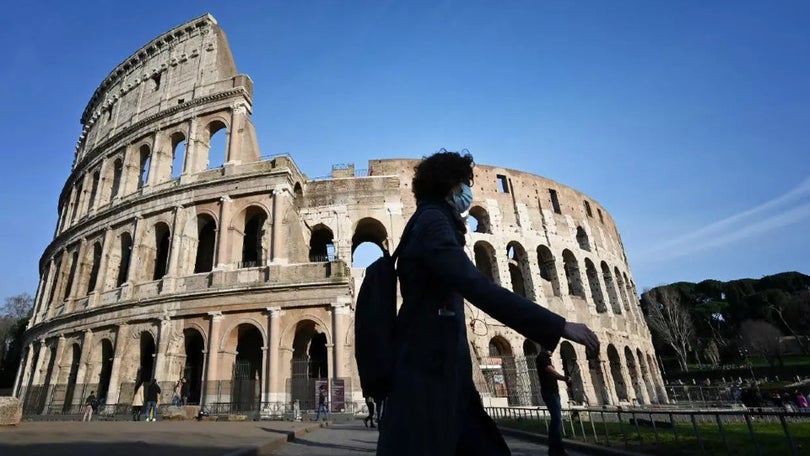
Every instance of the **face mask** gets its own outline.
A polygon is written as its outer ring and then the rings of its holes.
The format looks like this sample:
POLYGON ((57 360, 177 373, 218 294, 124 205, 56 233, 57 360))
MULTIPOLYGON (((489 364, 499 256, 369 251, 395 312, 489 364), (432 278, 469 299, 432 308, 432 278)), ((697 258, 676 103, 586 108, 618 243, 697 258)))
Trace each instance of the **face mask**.
POLYGON ((450 203, 457 212, 462 213, 468 210, 471 205, 473 199, 472 190, 467 184, 461 183, 461 192, 452 194, 449 200, 450 203))

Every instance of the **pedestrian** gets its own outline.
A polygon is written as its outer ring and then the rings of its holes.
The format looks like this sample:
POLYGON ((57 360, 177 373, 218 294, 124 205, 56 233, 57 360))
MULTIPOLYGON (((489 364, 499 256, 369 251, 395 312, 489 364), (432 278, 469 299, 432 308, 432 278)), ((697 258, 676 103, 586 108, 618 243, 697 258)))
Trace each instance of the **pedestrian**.
POLYGON ((319 389, 318 402, 316 416, 314 421, 319 421, 321 412, 324 412, 325 421, 329 421, 329 415, 327 406, 326 395, 326 385, 321 385, 319 389))
POLYGON ((147 388, 145 396, 146 401, 147 413, 146 421, 156 421, 158 398, 161 392, 161 389, 158 384, 156 379, 153 378, 147 388))
POLYGON ((551 456, 561 456, 569 454, 565 451, 563 444, 563 432, 561 412, 561 403, 559 394, 558 381, 563 381, 567 383, 571 381, 570 377, 557 372, 553 365, 551 360, 552 352, 547 350, 543 350, 536 356, 536 365, 540 383, 541 396, 548 410, 550 421, 548 431, 548 445, 549 449, 548 454, 551 456))
POLYGON ((529 300, 498 285, 476 268, 465 252, 465 222, 461 215, 468 211, 473 200, 473 158, 468 154, 442 151, 422 160, 416 168, 411 187, 418 207, 408 223, 408 237, 401 248, 397 263, 397 273, 403 301, 397 316, 394 360, 392 382, 381 416, 377 456, 413 455, 451 456, 456 454, 494 456, 509 455, 510 451, 494 422, 486 413, 474 385, 465 314, 465 300, 525 337, 553 351, 562 337, 586 345, 588 349, 598 352, 599 342, 595 334, 584 324, 566 322, 564 318, 529 300))
POLYGON ((368 416, 363 419, 364 425, 369 428, 369 421, 370 423, 370 427, 375 428, 374 420, 375 414, 375 404, 373 398, 370 396, 365 396, 365 400, 368 410, 368 416))
POLYGON ((172 403, 173 406, 177 406, 181 405, 181 397, 182 387, 184 380, 183 378, 178 379, 173 388, 172 403))
POLYGON ((140 421, 143 406, 144 402, 144 388, 142 383, 139 383, 136 388, 132 402, 132 415, 133 421, 140 421))
POLYGON ((88 422, 92 420, 92 416, 98 404, 94 391, 91 391, 89 396, 86 398, 85 402, 84 413, 82 419, 83 422, 88 420, 88 422))
POLYGON ((188 402, 189 390, 190 389, 189 382, 184 378, 182 379, 181 394, 181 405, 185 406, 188 402))

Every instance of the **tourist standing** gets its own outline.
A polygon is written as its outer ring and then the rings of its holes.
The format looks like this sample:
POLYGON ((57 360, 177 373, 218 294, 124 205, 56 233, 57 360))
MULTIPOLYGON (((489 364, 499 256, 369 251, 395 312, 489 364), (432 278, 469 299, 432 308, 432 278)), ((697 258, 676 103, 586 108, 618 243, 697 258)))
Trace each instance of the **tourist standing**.
POLYGON ((142 413, 142 409, 144 404, 144 388, 142 383, 137 385, 132 402, 132 415, 133 421, 139 421, 142 413))
POLYGON ((82 416, 82 421, 91 421, 93 413, 96 408, 98 404, 94 391, 91 391, 89 396, 86 398, 83 417, 82 416))
POLYGON ((563 444, 563 433, 561 411, 561 402, 559 394, 558 381, 570 382, 570 377, 558 373, 554 367, 551 358, 552 352, 543 349, 536 357, 536 365, 540 383, 541 396, 548 410, 550 417, 550 421, 548 431, 548 445, 549 449, 548 454, 551 456, 559 456, 568 454, 565 450, 563 444))
POLYGON ((156 421, 157 409, 158 398, 161 392, 159 385, 157 384, 157 380, 153 378, 147 388, 145 398, 146 399, 147 415, 146 421, 156 421))

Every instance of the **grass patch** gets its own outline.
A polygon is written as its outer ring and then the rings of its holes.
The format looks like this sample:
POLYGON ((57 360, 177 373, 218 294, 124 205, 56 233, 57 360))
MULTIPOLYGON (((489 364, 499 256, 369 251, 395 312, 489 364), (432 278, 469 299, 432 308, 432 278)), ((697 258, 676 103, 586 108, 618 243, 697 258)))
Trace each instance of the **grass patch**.
MULTIPOLYGON (((628 421, 603 423, 598 416, 594 414, 594 422, 573 420, 575 436, 571 428, 572 422, 568 419, 563 419, 566 438, 615 447, 641 451, 647 454, 658 455, 689 455, 700 454, 700 446, 692 423, 679 423, 673 428, 657 427, 657 434, 649 424, 636 426, 628 421), (583 438, 583 427, 586 433, 583 438)), ((698 423, 698 431, 706 455, 724 455, 728 454, 744 456, 757 454, 755 445, 751 438, 747 425, 743 423, 723 423, 726 444, 716 423, 698 423)), ((754 421, 753 426, 756 441, 764 455, 791 455, 789 446, 782 426, 779 422, 773 423, 754 421)), ((788 423, 788 427, 799 454, 810 454, 810 421, 800 423, 788 423)), ((528 419, 505 419, 495 419, 499 426, 532 432, 546 434, 546 427, 543 421, 528 419)))

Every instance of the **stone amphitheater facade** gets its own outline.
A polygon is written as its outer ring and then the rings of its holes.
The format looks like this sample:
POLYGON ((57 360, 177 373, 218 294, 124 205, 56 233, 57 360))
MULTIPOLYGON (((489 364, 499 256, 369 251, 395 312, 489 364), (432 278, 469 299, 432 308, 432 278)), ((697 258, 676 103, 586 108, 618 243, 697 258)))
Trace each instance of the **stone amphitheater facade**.
MULTIPOLYGON (((415 205, 410 188, 415 159, 372 160, 363 172, 351 166, 333 166, 331 177, 312 179, 302 173, 290 156, 262 157, 251 121, 253 80, 237 72, 225 34, 211 15, 204 15, 163 33, 128 57, 104 79, 85 108, 73 166, 59 199, 59 216, 54 238, 41 257, 39 286, 15 388, 29 413, 58 412, 80 406, 90 389, 111 404, 130 404, 136 383, 155 377, 163 384, 163 403, 168 401, 177 378, 189 380, 188 402, 246 410, 286 407, 297 399, 305 407, 313 401, 315 384, 328 383, 335 408, 363 403, 353 359, 353 300, 365 270, 351 267, 356 246, 368 241, 391 252, 415 205), (215 137, 225 139, 217 151, 215 137)), ((619 234, 609 213, 594 200, 572 188, 526 172, 476 164, 474 183, 475 200, 468 218, 467 251, 478 267, 498 283, 572 320, 589 324, 603 340, 601 356, 590 359, 581 347, 564 342, 553 357, 575 379, 571 388, 563 392, 572 403, 618 404, 662 402, 667 397, 619 234)), ((476 382, 488 404, 535 405, 537 383, 531 371, 538 346, 468 305, 469 336, 476 363, 476 382)))

